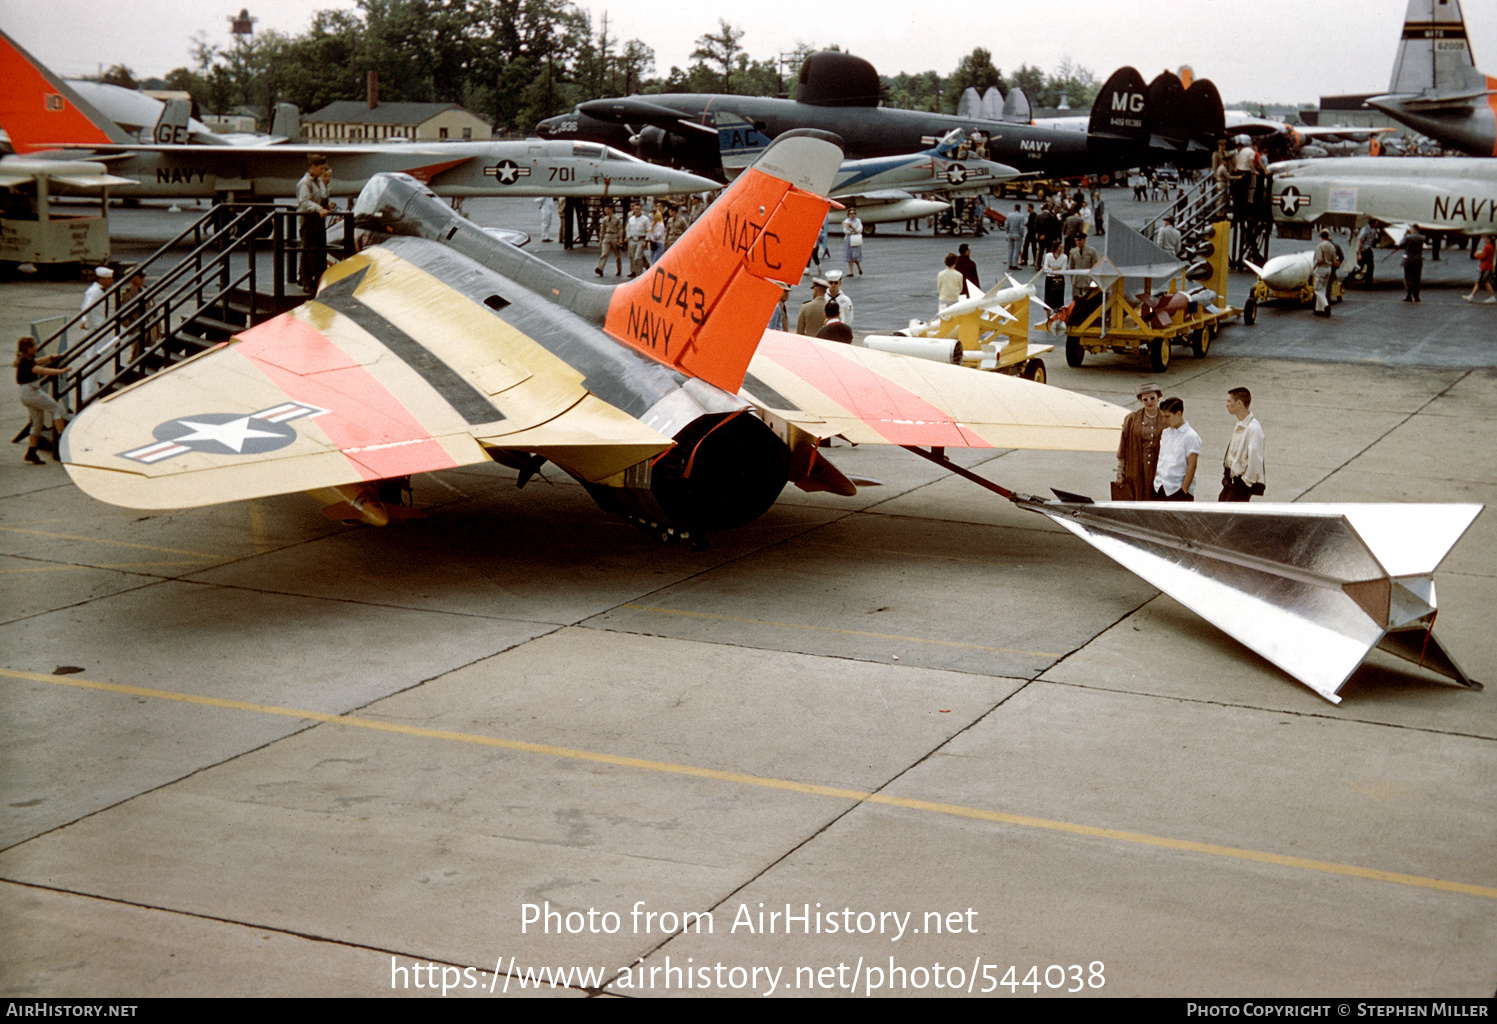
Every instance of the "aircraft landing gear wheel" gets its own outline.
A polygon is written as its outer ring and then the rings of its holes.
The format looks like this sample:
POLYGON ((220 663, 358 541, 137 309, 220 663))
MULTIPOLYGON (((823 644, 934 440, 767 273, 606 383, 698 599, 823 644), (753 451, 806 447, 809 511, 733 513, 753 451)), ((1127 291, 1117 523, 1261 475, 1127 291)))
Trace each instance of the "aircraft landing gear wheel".
POLYGON ((1157 373, 1166 371, 1169 365, 1171 356, 1169 339, 1165 338, 1153 339, 1149 344, 1149 352, 1151 368, 1157 373))
POLYGON ((1204 358, 1209 350, 1212 338, 1210 327, 1202 327, 1191 337, 1191 346, 1194 357, 1198 359, 1204 358))
POLYGON ((1046 383, 1046 370, 1043 360, 1035 358, 1027 361, 1021 371, 1021 377, 1042 384, 1046 383))
POLYGON ((1256 296, 1250 296, 1246 301, 1243 310, 1243 323, 1248 326, 1252 326, 1255 322, 1258 302, 1256 296))
POLYGON ((1067 336, 1065 348, 1067 364, 1073 368, 1082 366, 1085 355, 1085 351, 1076 337, 1067 336))

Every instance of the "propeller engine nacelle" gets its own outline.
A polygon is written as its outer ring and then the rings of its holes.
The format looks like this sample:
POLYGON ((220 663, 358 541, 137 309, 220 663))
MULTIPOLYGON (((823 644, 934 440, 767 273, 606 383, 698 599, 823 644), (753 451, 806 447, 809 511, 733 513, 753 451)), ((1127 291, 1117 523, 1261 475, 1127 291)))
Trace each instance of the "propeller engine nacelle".
POLYGON ((702 173, 721 166, 715 134, 708 136, 692 132, 689 137, 653 125, 644 127, 629 137, 636 156, 647 161, 702 173))

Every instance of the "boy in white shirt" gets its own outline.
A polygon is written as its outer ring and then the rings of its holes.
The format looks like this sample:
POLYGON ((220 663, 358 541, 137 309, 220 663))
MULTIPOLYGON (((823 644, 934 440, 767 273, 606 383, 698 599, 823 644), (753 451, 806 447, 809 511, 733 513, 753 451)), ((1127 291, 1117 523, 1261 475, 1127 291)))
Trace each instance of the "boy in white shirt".
POLYGON ((1153 501, 1194 501, 1192 490, 1202 444, 1201 439, 1184 418, 1184 402, 1176 396, 1160 401, 1159 410, 1166 423, 1161 435, 1156 473, 1153 483, 1153 501))

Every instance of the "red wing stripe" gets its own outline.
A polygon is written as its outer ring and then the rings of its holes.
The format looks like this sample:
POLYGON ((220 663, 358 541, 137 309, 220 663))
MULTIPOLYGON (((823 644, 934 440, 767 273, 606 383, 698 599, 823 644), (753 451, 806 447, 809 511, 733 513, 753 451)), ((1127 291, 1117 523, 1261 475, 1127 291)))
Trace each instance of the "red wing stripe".
POLYGON ((431 178, 453 167, 463 163, 472 157, 463 157, 458 159, 441 162, 410 169, 405 172, 425 183, 429 183, 431 178))
POLYGON ((974 432, 966 431, 947 413, 920 396, 848 358, 836 354, 799 336, 772 331, 766 332, 757 351, 818 390, 886 437, 892 444, 980 448, 994 447, 974 432))
POLYGON ((315 329, 288 313, 245 332, 235 350, 249 360, 291 399, 330 411, 316 418, 317 425, 368 481, 454 467, 458 465, 429 432, 375 377, 315 329))

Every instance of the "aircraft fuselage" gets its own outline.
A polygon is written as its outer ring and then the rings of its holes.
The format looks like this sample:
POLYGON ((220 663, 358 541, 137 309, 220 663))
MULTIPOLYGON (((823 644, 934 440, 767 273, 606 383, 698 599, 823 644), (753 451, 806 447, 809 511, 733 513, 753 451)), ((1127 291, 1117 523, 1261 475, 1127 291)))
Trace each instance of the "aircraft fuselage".
MULTIPOLYGON (((1439 141, 1444 146, 1460 150, 1472 156, 1489 158, 1497 156, 1497 96, 1486 96, 1465 104, 1453 103, 1447 108, 1420 108, 1419 104, 1393 97, 1368 101, 1370 105, 1390 115, 1419 133, 1439 141)), ((1489 79, 1489 86, 1497 89, 1497 80, 1489 79)))
MULTIPOLYGON (((655 195, 693 192, 716 187, 715 183, 674 169, 656 166, 596 144, 532 140, 516 142, 466 142, 337 147, 297 146, 188 146, 122 151, 113 156, 100 149, 89 158, 105 161, 111 174, 135 180, 135 186, 113 186, 110 195, 133 198, 210 198, 231 192, 241 197, 293 198, 311 152, 326 154, 333 176, 330 195, 356 195, 375 173, 401 171, 428 183, 434 192, 445 197, 498 196, 532 197, 537 196, 577 197, 655 195)), ((73 149, 66 157, 81 159, 73 149)))
POLYGON ((1315 223, 1328 214, 1372 218, 1388 224, 1407 223, 1430 229, 1477 235, 1497 232, 1497 162, 1489 158, 1442 157, 1432 158, 1351 157, 1334 161, 1293 161, 1272 165, 1274 219, 1281 222, 1315 223))
MULTIPOLYGON (((846 156, 849 160, 907 154, 929 149, 955 127, 967 134, 978 129, 989 135, 988 158, 1017 168, 1021 173, 1060 177, 1107 172, 1128 165, 1128 147, 1101 145, 1082 133, 983 119, 882 107, 820 106, 787 99, 711 94, 670 94, 648 97, 649 103, 678 110, 693 120, 711 122, 711 114, 734 114, 748 121, 772 138, 794 128, 811 128, 834 133, 844 140, 846 156)), ((638 133, 627 123, 614 123, 576 111, 543 121, 536 130, 546 139, 587 139, 626 149, 638 133)), ((676 163, 705 173, 719 160, 716 138, 683 126, 670 131, 680 142, 668 155, 676 163)))

